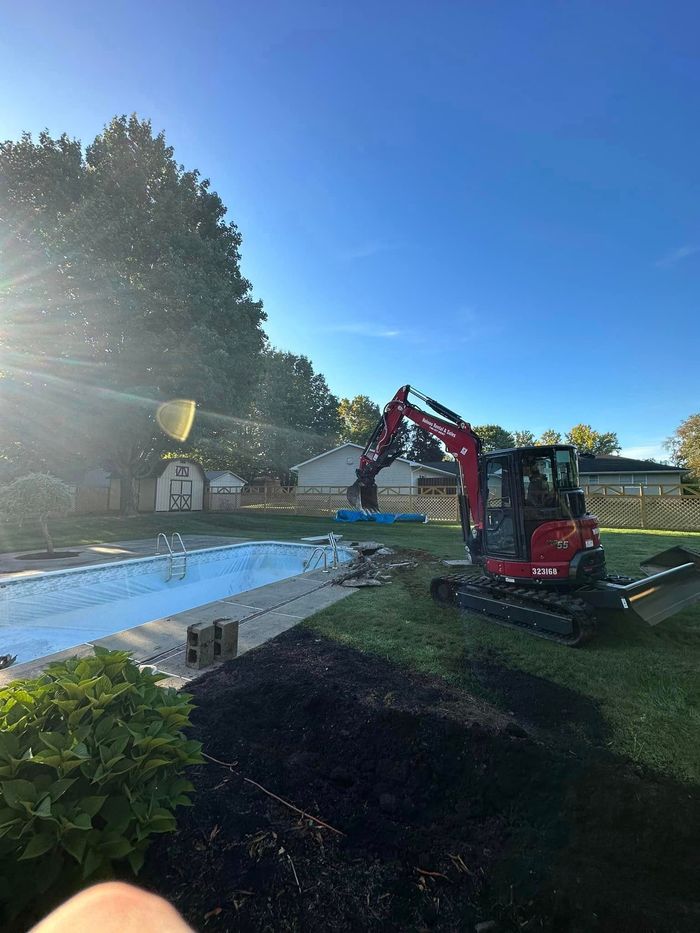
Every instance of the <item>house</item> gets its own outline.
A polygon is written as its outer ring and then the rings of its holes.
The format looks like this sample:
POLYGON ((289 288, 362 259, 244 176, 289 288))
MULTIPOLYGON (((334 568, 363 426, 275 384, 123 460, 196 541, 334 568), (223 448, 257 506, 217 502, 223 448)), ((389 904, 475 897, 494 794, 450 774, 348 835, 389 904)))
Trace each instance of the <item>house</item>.
POLYGON ((580 481, 584 491, 590 494, 601 494, 607 491, 639 495, 642 488, 645 495, 681 495, 681 485, 684 472, 681 468, 644 460, 612 455, 596 456, 581 454, 579 458, 580 481))
MULTIPOLYGON (((637 459, 611 455, 597 457, 580 453, 579 458, 580 483, 586 494, 625 493, 639 496, 642 488, 645 495, 681 495, 680 485, 684 471, 680 468, 637 459)), ((431 463, 424 465, 431 467, 439 466, 442 470, 451 472, 456 478, 458 471, 456 462, 443 462, 439 464, 431 463)), ((433 482, 429 480, 424 483, 429 485, 433 482)))
POLYGON ((236 474, 229 470, 208 470, 205 474, 210 493, 223 494, 228 494, 238 492, 247 484, 245 480, 236 474))
MULTIPOLYGON (((355 481, 360 456, 364 448, 360 444, 346 443, 322 453, 290 468, 296 474, 299 487, 347 487, 355 481)), ((451 472, 442 465, 416 463, 400 456, 389 466, 382 470, 380 477, 380 485, 408 488, 416 492, 424 485, 425 481, 433 481, 432 485, 454 485, 451 472)))

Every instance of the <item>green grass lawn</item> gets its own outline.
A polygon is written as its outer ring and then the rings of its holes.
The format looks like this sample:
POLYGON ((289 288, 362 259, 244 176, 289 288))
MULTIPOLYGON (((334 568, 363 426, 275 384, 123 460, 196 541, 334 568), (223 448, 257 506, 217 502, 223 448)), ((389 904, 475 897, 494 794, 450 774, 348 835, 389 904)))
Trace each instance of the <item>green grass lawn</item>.
MULTIPOLYGON (((254 540, 269 539, 290 540, 332 529, 343 533, 345 541, 372 538, 393 546, 420 549, 434 556, 414 571, 396 571, 391 586, 363 591, 323 612, 307 623, 326 635, 417 670, 436 674, 472 690, 477 686, 468 676, 467 658, 486 657, 572 689, 598 702, 611 730, 611 749, 635 760, 688 780, 700 781, 700 605, 654 628, 624 620, 603 624, 596 639, 581 650, 568 649, 522 633, 435 607, 427 593, 430 578, 445 569, 436 559, 464 554, 458 525, 342 525, 327 519, 245 512, 180 515, 142 515, 128 520, 116 516, 69 518, 52 523, 56 545, 67 546, 151 537, 160 531, 238 536, 254 540)), ((700 552, 700 534, 605 530, 603 536, 610 571, 637 574, 639 560, 678 543, 700 552)), ((35 529, 0 526, 0 551, 40 549, 42 541, 35 529)))

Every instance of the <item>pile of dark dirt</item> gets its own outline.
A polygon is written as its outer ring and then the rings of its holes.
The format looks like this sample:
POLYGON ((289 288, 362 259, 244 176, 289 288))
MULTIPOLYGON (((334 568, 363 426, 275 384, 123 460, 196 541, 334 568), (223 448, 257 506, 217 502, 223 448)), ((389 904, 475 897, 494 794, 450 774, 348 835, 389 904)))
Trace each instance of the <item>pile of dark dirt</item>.
POLYGON ((473 930, 480 924, 495 920, 494 930, 668 931, 698 929, 699 904, 690 904, 699 795, 666 781, 643 777, 588 744, 586 754, 576 754, 564 741, 543 742, 542 725, 523 725, 435 679, 420 676, 297 628, 193 683, 195 734, 210 755, 234 768, 212 763, 191 770, 197 791, 193 808, 181 812, 177 835, 160 838, 151 849, 140 881, 170 899, 197 930, 473 930), (335 828, 338 833, 322 827, 264 793, 259 784, 335 828))

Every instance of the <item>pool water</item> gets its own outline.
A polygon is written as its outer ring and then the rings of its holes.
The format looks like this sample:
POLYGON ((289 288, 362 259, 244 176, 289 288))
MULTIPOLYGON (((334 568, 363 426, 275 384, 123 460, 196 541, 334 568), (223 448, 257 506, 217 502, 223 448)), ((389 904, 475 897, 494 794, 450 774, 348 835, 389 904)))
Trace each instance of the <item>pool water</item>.
MULTIPOLYGON (((211 602, 232 597, 242 592, 303 573, 315 547, 301 544, 272 542, 255 542, 188 552, 185 577, 179 578, 177 558, 174 577, 168 580, 170 559, 168 555, 122 561, 105 565, 53 571, 0 583, 0 654, 16 654, 18 664, 211 602)), ((348 561, 352 554, 346 549, 338 548, 340 561, 348 561)))

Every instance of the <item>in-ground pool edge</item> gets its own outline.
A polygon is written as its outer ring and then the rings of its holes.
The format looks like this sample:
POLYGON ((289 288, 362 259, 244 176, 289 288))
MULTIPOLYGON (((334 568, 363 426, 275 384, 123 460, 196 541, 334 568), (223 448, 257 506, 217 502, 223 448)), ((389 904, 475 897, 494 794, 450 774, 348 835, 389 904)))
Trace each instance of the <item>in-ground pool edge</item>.
MULTIPOLYGON (((252 632, 248 633, 243 628, 239 646, 239 656, 254 648, 330 605, 353 594, 357 590, 329 585, 336 573, 319 570, 296 575, 236 594, 236 599, 219 600, 173 615, 154 620, 84 643, 0 670, 0 688, 15 680, 37 677, 50 663, 72 657, 92 656, 94 646, 115 647, 105 643, 121 637, 135 644, 131 650, 125 645, 119 645, 136 657, 137 663, 153 667, 168 676, 160 685, 181 687, 200 674, 185 667, 185 642, 187 626, 209 611, 215 618, 223 612, 233 613, 237 607, 245 608, 247 616, 254 616, 250 621, 252 632), (178 621, 181 626, 180 656, 172 655, 167 648, 159 652, 148 650, 141 637, 160 623, 178 621), (291 589, 290 584, 300 580, 308 580, 312 585, 307 592, 293 594, 287 599, 274 600, 271 607, 248 605, 257 602, 267 602, 270 596, 291 589), (167 663, 149 662, 149 658, 161 655, 168 654, 167 663)), ((245 615, 240 621, 247 622, 245 615)))

